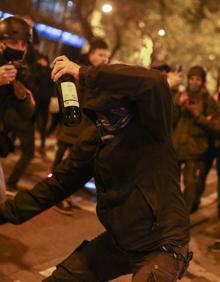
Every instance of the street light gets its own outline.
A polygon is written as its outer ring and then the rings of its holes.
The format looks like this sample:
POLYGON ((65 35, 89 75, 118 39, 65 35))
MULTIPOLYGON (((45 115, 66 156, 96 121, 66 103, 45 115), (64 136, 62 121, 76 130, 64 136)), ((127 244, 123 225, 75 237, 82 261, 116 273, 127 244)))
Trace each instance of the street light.
POLYGON ((158 35, 162 37, 165 36, 166 33, 164 29, 160 29, 158 32, 158 35))
POLYGON ((215 59, 215 55, 214 54, 210 54, 209 56, 209 60, 212 61, 216 60, 215 59))
POLYGON ((72 8, 73 6, 73 2, 69 0, 67 3, 68 8, 72 8))
POLYGON ((112 10, 113 9, 111 4, 105 3, 107 4, 103 4, 102 9, 103 12, 106 13, 110 13, 112 10))

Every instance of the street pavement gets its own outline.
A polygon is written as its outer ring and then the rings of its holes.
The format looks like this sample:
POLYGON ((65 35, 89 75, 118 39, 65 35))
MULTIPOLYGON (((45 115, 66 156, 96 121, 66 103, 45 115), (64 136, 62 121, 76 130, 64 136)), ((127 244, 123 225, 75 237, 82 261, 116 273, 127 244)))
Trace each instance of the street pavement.
MULTIPOLYGON (((82 189, 73 196, 72 201, 74 204, 74 212, 72 216, 68 216, 57 212, 55 208, 51 208, 29 221, 21 225, 16 225, 7 224, 0 226, 0 282, 38 282, 49 275, 54 269, 56 264, 60 262, 66 257, 85 239, 89 240, 104 230, 96 217, 95 210, 96 207, 94 191, 82 189)), ((191 216, 191 238, 190 247, 194 254, 193 260, 190 265, 187 275, 180 281, 187 282, 220 282, 220 253, 212 253, 208 248, 215 238, 220 236, 220 223, 216 216, 217 212, 216 201, 217 197, 216 190, 216 175, 214 167, 209 176, 207 187, 200 210, 191 216)), ((20 189, 31 189, 34 184, 47 177, 51 170, 51 164, 54 157, 54 152, 56 145, 56 141, 54 137, 47 140, 47 158, 42 159, 41 155, 38 153, 39 141, 37 137, 36 144, 36 151, 35 156, 21 180, 19 182, 20 189)), ((2 160, 5 173, 7 177, 19 155, 18 148, 15 153, 2 160)), ((114 282, 131 282, 131 276, 127 275, 114 280, 114 282)))

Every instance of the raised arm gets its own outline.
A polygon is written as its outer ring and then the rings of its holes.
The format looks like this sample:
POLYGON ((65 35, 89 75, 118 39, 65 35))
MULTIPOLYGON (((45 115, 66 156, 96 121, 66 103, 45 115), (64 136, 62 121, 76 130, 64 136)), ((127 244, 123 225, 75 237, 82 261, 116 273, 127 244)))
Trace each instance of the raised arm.
POLYGON ((54 63, 54 67, 52 73, 52 80, 57 81, 62 75, 67 73, 72 75, 75 79, 79 80, 80 86, 88 88, 91 90, 96 90, 100 89, 104 91, 108 91, 113 92, 117 95, 117 93, 129 95, 137 95, 140 89, 143 85, 143 81, 150 83, 148 84, 149 89, 152 86, 157 75, 154 76, 150 71, 145 68, 137 66, 132 66, 120 64, 95 66, 86 67, 84 66, 81 67, 68 59, 68 58, 64 56, 60 56, 55 59, 54 63))
POLYGON ((172 109, 172 99, 168 84, 165 78, 161 75, 159 71, 151 70, 138 66, 132 66, 119 64, 111 65, 103 65, 96 67, 81 67, 64 56, 61 56, 55 59, 55 65, 52 74, 52 79, 56 81, 61 76, 66 73, 73 75, 80 82, 80 86, 87 88, 88 90, 83 98, 87 103, 85 108, 91 107, 94 111, 98 108, 103 111, 106 104, 110 110, 112 98, 125 98, 131 102, 132 102, 135 109, 135 116, 144 130, 159 142, 164 142, 169 138, 171 130, 172 109))
POLYGON ((29 191, 22 191, 17 193, 16 197, 12 200, 8 200, 0 206, 0 224, 7 223, 20 224, 35 216, 59 202, 66 198, 84 185, 93 175, 93 159, 96 148, 96 129, 93 127, 88 127, 83 133, 83 135, 77 145, 73 147, 70 156, 54 169, 53 176, 42 181, 35 185, 33 189, 29 191))

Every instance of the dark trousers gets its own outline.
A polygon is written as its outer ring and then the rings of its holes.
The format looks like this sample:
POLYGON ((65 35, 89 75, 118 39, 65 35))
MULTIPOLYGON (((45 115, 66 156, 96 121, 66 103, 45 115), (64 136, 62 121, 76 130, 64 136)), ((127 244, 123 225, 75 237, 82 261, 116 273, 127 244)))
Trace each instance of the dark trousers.
POLYGON ((47 134, 47 136, 49 136, 54 133, 54 132, 58 125, 60 121, 60 113, 51 113, 51 122, 48 129, 47 134))
POLYGON ((220 147, 215 148, 211 146, 207 153, 204 160, 204 164, 201 168, 200 176, 198 182, 198 186, 196 196, 194 201, 194 205, 195 209, 199 207, 201 198, 205 190, 206 180, 209 172, 212 167, 215 157, 216 159, 216 168, 218 181, 217 183, 218 203, 218 214, 220 218, 220 147))
POLYGON ((19 139, 20 143, 21 155, 19 159, 15 165, 12 172, 9 177, 7 183, 10 185, 15 186, 18 181, 22 175, 32 159, 34 154, 34 124, 32 124, 25 130, 27 131, 16 131, 15 134, 19 139))
POLYGON ((184 192, 183 193, 185 201, 189 211, 190 213, 192 210, 193 206, 197 192, 199 179, 200 174, 203 163, 199 160, 187 160, 189 161, 180 162, 180 165, 184 164, 182 171, 184 188, 184 192))
MULTIPOLYGON (((103 233, 96 238, 89 242, 86 241, 72 253, 69 257, 59 264, 51 276, 43 280, 45 282, 102 282, 109 281, 125 274, 133 273, 132 282, 172 282, 177 281, 178 277, 185 267, 183 261, 176 259, 171 255, 167 254, 161 250, 150 253, 146 255, 138 256, 131 255, 121 251, 114 243, 112 239, 107 233, 103 233)), ((181 255, 186 256, 188 252, 187 246, 181 248, 181 255)))
POLYGON ((46 105, 42 105, 41 108, 39 107, 36 114, 36 120, 37 128, 40 134, 41 140, 41 149, 44 150, 45 148, 46 135, 48 119, 48 106, 46 105))

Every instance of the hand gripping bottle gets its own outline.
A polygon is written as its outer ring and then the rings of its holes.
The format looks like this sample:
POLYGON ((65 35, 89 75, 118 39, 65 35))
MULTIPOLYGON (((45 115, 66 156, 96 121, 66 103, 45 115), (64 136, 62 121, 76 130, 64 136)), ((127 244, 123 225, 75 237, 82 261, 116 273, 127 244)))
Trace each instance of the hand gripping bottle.
POLYGON ((56 83, 57 92, 60 110, 62 118, 62 121, 65 125, 70 126, 74 124, 80 123, 81 119, 81 113, 79 105, 78 97, 74 78, 70 75, 66 74, 62 76, 61 76, 56 83))

